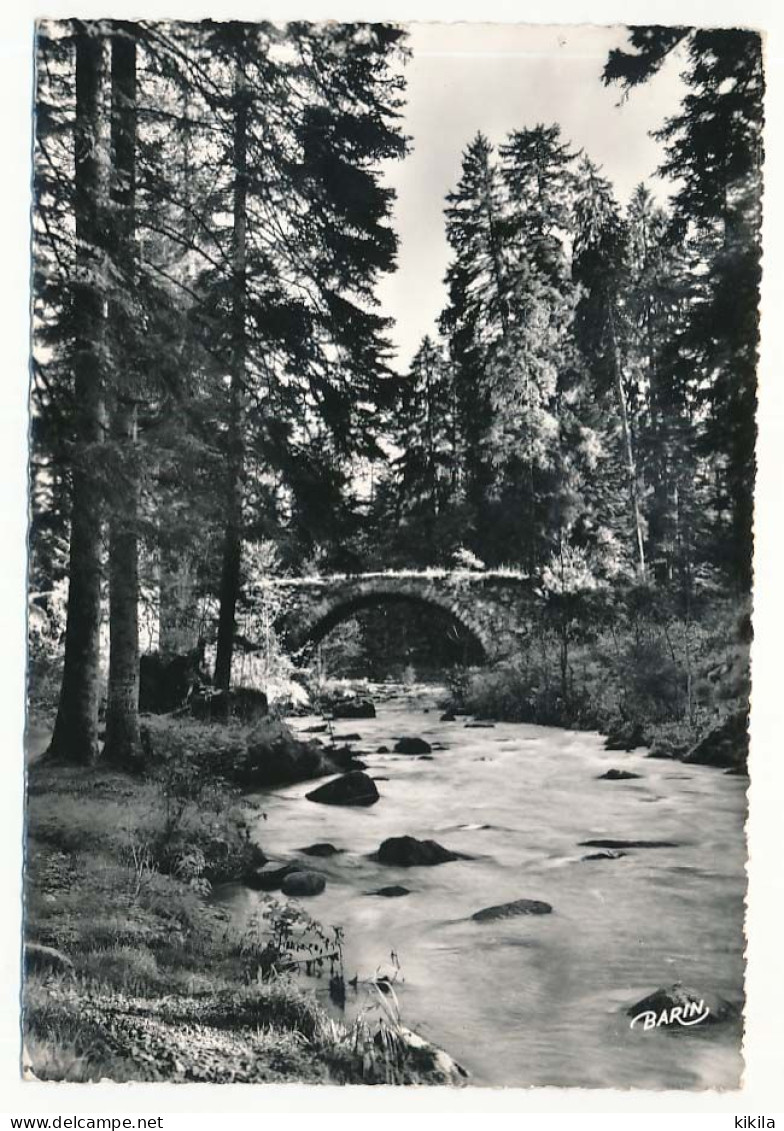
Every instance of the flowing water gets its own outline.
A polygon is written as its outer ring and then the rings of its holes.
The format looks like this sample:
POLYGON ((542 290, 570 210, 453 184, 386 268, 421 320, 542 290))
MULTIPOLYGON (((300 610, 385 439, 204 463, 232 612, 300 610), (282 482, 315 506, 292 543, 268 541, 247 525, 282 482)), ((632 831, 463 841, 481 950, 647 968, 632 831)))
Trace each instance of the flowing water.
MULTIPOLYGON (((303 902, 315 919, 345 928, 346 978, 390 969, 390 951, 399 955, 400 972, 396 986, 403 1022, 449 1051, 470 1072, 473 1084, 673 1088, 737 1087, 742 1069, 740 1024, 631 1030, 626 1008, 657 988, 681 982, 688 987, 740 1003, 743 977, 745 866, 745 779, 702 767, 606 751, 599 735, 520 724, 472 727, 465 718, 440 723, 435 701, 402 697, 377 704, 377 719, 335 723, 336 737, 358 731, 363 741, 353 743, 376 780, 381 800, 368 809, 327 806, 306 800, 312 781, 262 794, 257 839, 270 852, 287 859, 312 842, 329 841, 345 852, 307 865, 327 876, 327 891, 303 902), (381 865, 370 857, 386 837, 405 835, 434 840, 473 859, 408 869, 381 865), (547 901, 554 913, 481 923, 470 918, 480 908, 523 898, 547 901), (678 846, 630 849, 618 859, 583 860, 598 849, 580 846, 591 838, 670 841, 678 846), (420 735, 434 746, 432 759, 369 752, 404 735, 420 735), (611 766, 637 772, 637 780, 596 780, 611 766), (366 893, 388 885, 404 885, 411 894, 394 899, 366 893)), ((239 925, 266 897, 235 886, 219 894, 239 925)), ((293 722, 300 731, 321 721, 304 717, 293 722)))

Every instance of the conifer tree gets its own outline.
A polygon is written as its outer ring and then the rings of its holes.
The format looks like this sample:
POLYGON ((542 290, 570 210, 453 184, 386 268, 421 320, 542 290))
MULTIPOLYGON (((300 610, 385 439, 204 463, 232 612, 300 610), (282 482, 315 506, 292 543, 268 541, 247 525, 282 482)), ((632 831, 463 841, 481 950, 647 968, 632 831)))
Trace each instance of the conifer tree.
POLYGON ((455 391, 452 369, 445 358, 442 346, 427 335, 422 341, 412 361, 409 373, 402 385, 400 400, 391 435, 393 443, 400 453, 393 461, 390 469, 396 495, 395 537, 423 564, 434 564, 448 559, 451 551, 457 548, 461 539, 454 540, 454 525, 450 514, 458 500, 459 462, 455 391))
MULTIPOLYGON (((59 344, 66 353, 73 375, 73 400, 68 420, 71 482, 68 604, 63 679, 55 727, 49 753, 63 760, 90 764, 98 756, 99 660, 99 635, 101 615, 101 539, 102 495, 98 470, 104 435, 104 402, 105 364, 103 290, 105 279, 105 185, 101 108, 105 61, 105 43, 101 25, 92 22, 72 21, 73 66, 76 100, 73 122, 72 177, 73 255, 59 282, 68 292, 60 309, 67 317, 59 344)), ((52 257, 62 256, 68 231, 54 232, 49 200, 44 200, 38 214, 44 227, 52 257)), ((67 186, 66 175, 55 167, 53 179, 38 184, 39 200, 49 192, 55 195, 67 186)), ((39 122, 38 161, 49 164, 49 121, 39 122)))
POLYGON ((585 289, 581 304, 582 343, 584 351, 594 369, 596 387, 600 395, 605 384, 613 389, 616 415, 619 424, 629 499, 631 526, 638 575, 644 579, 646 571, 644 518, 642 513, 630 397, 633 392, 626 367, 626 314, 623 303, 623 296, 628 277, 626 228, 608 182, 586 158, 580 168, 580 185, 576 205, 576 224, 574 244, 574 275, 585 289))
POLYGON ((704 500, 714 515, 713 558, 739 592, 749 588, 751 568, 759 286, 760 276, 760 218, 764 81, 759 33, 730 29, 639 27, 631 30, 628 50, 611 51, 604 73, 604 82, 620 82, 627 91, 648 79, 676 47, 686 58, 684 77, 688 90, 679 112, 665 122, 658 135, 665 143, 666 155, 661 172, 677 180, 673 206, 677 237, 691 247, 700 264, 688 310, 688 330, 681 339, 699 370, 693 381, 704 410, 700 424, 700 449, 711 467, 712 497, 704 500))
POLYGON ((133 767, 141 757, 138 712, 139 686, 139 536, 140 472, 137 446, 138 410, 141 392, 136 349, 138 306, 133 299, 137 283, 135 237, 137 73, 137 49, 134 25, 118 23, 111 27, 111 158, 110 181, 111 213, 108 259, 113 273, 108 322, 109 356, 112 362, 109 386, 110 434, 116 467, 108 508, 109 534, 109 560, 110 648, 104 757, 122 767, 133 767))
POLYGON ((493 413, 485 374, 489 359, 503 341, 509 327, 509 270, 503 241, 504 203, 503 187, 487 137, 479 133, 464 151, 459 185, 446 196, 446 235, 454 256, 447 272, 448 304, 441 317, 441 329, 448 341, 454 377, 463 459, 463 475, 468 506, 469 543, 476 550, 480 542, 487 548, 491 537, 488 509, 493 474, 486 440, 493 413))

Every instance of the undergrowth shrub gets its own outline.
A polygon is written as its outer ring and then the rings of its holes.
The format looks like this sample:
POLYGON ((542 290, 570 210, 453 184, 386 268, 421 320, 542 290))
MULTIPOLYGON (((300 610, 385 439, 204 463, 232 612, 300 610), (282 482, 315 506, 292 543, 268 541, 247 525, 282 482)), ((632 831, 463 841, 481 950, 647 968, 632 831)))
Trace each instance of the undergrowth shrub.
POLYGON ((629 723, 639 723, 652 734, 664 734, 675 747, 694 741, 726 715, 747 708, 750 690, 748 609, 728 601, 699 609, 699 619, 688 617, 650 588, 635 585, 611 605, 603 605, 595 597, 581 605, 580 618, 554 628, 551 614, 534 621, 515 658, 490 668, 470 669, 452 673, 450 680, 451 703, 482 717, 607 731, 629 723))
POLYGON ((158 823, 155 835, 147 846, 157 866, 190 883, 195 890, 208 894, 210 884, 236 878, 265 860, 263 853, 251 840, 246 816, 253 804, 241 800, 239 790, 230 782, 230 775, 246 750, 245 729, 239 725, 218 727, 182 720, 149 717, 144 720, 143 737, 147 753, 148 781, 158 794, 158 823))
POLYGON ((617 657, 608 657, 608 674, 620 689, 619 702, 620 713, 623 718, 644 720, 655 723, 681 718, 687 708, 687 672, 668 651, 664 641, 655 637, 630 642, 617 657))

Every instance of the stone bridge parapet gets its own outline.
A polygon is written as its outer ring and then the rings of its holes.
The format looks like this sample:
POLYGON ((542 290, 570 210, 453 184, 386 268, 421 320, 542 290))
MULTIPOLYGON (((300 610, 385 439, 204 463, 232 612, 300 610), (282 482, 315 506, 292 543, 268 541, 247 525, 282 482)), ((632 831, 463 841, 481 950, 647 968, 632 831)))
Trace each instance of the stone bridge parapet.
POLYGON ((451 616, 476 639, 488 661, 498 660, 514 653, 528 623, 533 597, 533 583, 529 577, 514 571, 477 571, 460 569, 392 572, 276 579, 273 586, 284 599, 275 627, 288 652, 305 657, 329 631, 361 609, 385 603, 402 602, 431 606, 451 616))

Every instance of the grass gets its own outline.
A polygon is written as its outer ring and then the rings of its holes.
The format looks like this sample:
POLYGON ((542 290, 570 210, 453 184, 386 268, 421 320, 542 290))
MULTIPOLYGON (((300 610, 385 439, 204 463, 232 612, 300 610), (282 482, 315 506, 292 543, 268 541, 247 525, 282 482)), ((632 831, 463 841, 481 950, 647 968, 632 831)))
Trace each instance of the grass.
MULTIPOLYGON (((257 937, 252 945, 229 926, 225 913, 209 899, 209 869, 244 859, 248 814, 233 791, 214 783, 207 791, 190 782, 172 799, 171 774, 137 780, 111 771, 54 766, 41 761, 29 772, 25 938, 60 951, 72 964, 63 972, 31 968, 26 975, 23 999, 23 1036, 38 1079, 78 1082, 103 1080, 125 1081, 449 1083, 451 1067, 444 1054, 408 1034, 397 1017, 375 1006, 350 1025, 334 1021, 293 975, 263 974, 258 956, 265 940, 257 937)), ((283 913, 272 908, 273 921, 283 913)))

